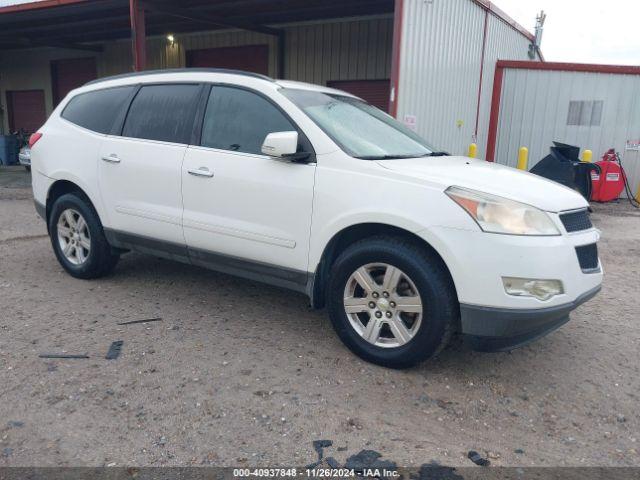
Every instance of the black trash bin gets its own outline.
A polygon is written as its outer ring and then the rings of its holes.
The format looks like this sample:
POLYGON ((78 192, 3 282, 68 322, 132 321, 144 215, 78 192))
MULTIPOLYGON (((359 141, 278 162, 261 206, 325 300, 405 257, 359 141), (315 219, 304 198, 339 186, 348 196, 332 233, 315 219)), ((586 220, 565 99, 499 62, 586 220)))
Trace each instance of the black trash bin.
POLYGON ((594 171, 600 173, 600 167, 595 164, 580 161, 579 157, 580 151, 580 147, 554 142, 554 146, 550 150, 550 154, 539 162, 531 169, 531 173, 553 180, 581 193, 586 200, 590 201, 592 190, 591 172, 594 171))
POLYGON ((18 163, 18 150, 19 152, 17 136, 12 135, 0 135, 0 165, 14 165, 18 163))

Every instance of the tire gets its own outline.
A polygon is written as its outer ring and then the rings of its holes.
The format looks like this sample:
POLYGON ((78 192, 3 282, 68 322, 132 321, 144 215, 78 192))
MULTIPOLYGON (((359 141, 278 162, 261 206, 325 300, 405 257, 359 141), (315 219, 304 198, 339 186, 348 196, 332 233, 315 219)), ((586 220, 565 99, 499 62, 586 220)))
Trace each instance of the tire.
POLYGON ((86 196, 79 193, 69 193, 58 198, 52 206, 48 224, 50 238, 54 252, 60 264, 71 276, 82 279, 91 279, 103 277, 113 270, 119 259, 119 255, 114 253, 105 236, 102 225, 97 213, 86 196), (69 215, 76 221, 75 227, 81 232, 75 233, 69 215), (63 250, 64 246, 70 247, 66 255, 63 250), (80 217, 84 220, 84 224, 80 221, 80 217), (73 241, 75 245, 70 245, 73 241))
POLYGON ((31 172, 31 167, 32 166, 28 165, 26 166, 25 167, 25 168, 27 172, 31 172))
POLYGON ((459 305, 451 277, 442 261, 437 255, 418 243, 395 237, 381 236, 363 240, 348 247, 333 264, 330 274, 327 303, 332 323, 339 337, 356 355, 369 362, 389 368, 401 369, 408 368, 434 357, 446 347, 459 322, 459 305), (354 277, 357 271, 370 273, 367 281, 362 282, 360 276, 354 277), (368 293, 361 285, 370 280, 374 281, 368 293), (370 322, 375 318, 373 314, 382 316, 368 329, 370 322), (345 304, 348 300, 353 311, 347 312, 345 304), (397 287, 387 291, 398 279, 397 287), (387 271, 389 276, 387 288, 382 287, 387 280, 387 271), (381 300, 386 296, 387 304, 381 300))

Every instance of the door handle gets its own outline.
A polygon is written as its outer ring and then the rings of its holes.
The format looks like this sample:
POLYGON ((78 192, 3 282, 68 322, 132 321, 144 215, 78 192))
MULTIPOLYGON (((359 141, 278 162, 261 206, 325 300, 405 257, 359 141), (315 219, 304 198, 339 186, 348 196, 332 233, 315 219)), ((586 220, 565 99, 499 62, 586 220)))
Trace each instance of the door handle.
POLYGON ((189 169, 188 172, 191 175, 210 178, 214 176, 214 175, 215 174, 205 167, 201 167, 198 169, 189 169))
POLYGON ((109 163, 114 163, 116 164, 121 162, 121 159, 115 154, 110 154, 110 155, 102 157, 102 160, 109 163))

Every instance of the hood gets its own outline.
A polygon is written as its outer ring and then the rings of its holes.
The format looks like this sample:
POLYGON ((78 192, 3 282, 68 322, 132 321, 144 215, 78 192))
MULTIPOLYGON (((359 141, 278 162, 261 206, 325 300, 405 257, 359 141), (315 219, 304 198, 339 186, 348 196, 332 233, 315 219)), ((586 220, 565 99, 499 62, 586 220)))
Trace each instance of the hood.
POLYGON ((451 186, 463 187, 499 196, 530 205, 549 212, 557 212, 588 207, 588 202, 577 192, 560 184, 533 174, 497 164, 465 157, 427 157, 412 159, 385 160, 376 162, 381 166, 392 171, 438 184, 445 190, 451 186))

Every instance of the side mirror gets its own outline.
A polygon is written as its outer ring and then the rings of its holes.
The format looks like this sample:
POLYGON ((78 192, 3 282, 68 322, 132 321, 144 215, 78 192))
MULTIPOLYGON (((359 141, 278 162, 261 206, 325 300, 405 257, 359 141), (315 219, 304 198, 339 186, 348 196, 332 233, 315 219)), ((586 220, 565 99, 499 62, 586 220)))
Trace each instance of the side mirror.
POLYGON ((284 132, 274 132, 267 135, 261 148, 262 153, 269 156, 279 158, 288 157, 296 154, 298 146, 298 132, 294 131, 288 131, 284 132))

